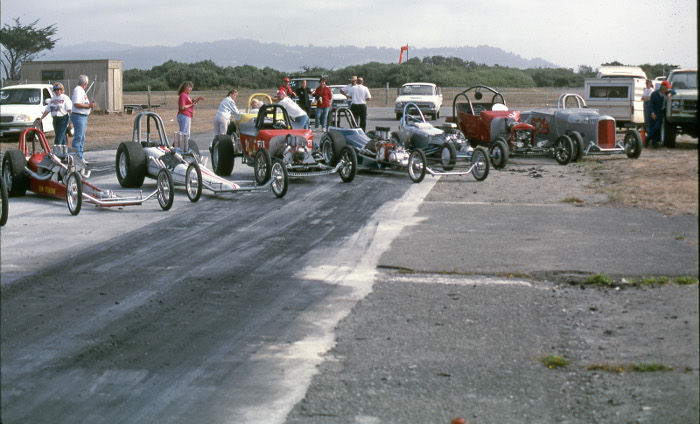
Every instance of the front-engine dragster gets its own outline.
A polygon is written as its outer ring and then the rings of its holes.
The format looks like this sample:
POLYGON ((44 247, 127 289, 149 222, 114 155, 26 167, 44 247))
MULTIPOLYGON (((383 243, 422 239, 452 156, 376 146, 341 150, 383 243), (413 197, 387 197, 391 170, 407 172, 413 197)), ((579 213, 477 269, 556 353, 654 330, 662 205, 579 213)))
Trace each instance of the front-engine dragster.
MULTIPOLYGON (((486 149, 469 145, 454 124, 446 124, 438 128, 427 122, 423 113, 418 106, 413 103, 406 103, 403 109, 403 114, 399 122, 398 131, 391 134, 392 145, 403 146, 410 152, 407 165, 410 178, 415 182, 421 182, 426 173, 436 176, 445 175, 461 175, 472 174, 477 181, 482 181, 488 177, 490 165, 486 149)), ((379 131, 367 133, 374 139, 380 140, 387 135, 379 131)))
POLYGON ((357 158, 353 149, 340 140, 336 142, 328 138, 322 138, 319 146, 314 143, 313 134, 310 129, 301 128, 291 120, 283 106, 278 104, 263 104, 255 118, 239 125, 240 138, 234 134, 230 136, 216 135, 210 146, 212 161, 212 167, 217 175, 226 176, 232 172, 236 157, 240 157, 243 163, 253 167, 257 183, 263 183, 270 178, 270 167, 264 164, 274 157, 273 163, 281 162, 285 167, 290 177, 302 177, 328 175, 337 173, 343 182, 351 182, 355 177, 357 165, 357 158))
POLYGON ((21 133, 18 149, 7 151, 3 158, 2 178, 6 185, 10 196, 24 196, 27 190, 50 197, 66 198, 69 211, 74 216, 80 212, 83 201, 101 207, 117 207, 141 204, 155 197, 164 211, 170 209, 173 203, 174 196, 172 176, 167 169, 163 169, 156 175, 157 187, 152 193, 145 195, 140 191, 132 190, 109 190, 99 188, 87 181, 90 173, 76 152, 65 145, 54 145, 51 150, 43 132, 34 128, 28 128, 21 133), (31 134, 31 151, 26 140, 31 134), (37 148, 37 139, 41 149, 37 148))
POLYGON ((262 159, 264 168, 269 172, 267 179, 259 183, 244 181, 232 181, 221 177, 206 167, 206 158, 201 156, 196 142, 183 133, 176 133, 174 143, 170 144, 165 133, 163 122, 158 114, 151 112, 142 112, 135 119, 131 142, 123 142, 119 145, 116 156, 116 175, 122 187, 140 187, 146 177, 154 178, 161 169, 167 169, 172 173, 175 184, 184 185, 190 202, 199 201, 203 187, 215 193, 250 192, 264 192, 272 190, 277 197, 282 197, 287 193, 288 181, 287 171, 281 161, 273 161, 269 155, 262 159))

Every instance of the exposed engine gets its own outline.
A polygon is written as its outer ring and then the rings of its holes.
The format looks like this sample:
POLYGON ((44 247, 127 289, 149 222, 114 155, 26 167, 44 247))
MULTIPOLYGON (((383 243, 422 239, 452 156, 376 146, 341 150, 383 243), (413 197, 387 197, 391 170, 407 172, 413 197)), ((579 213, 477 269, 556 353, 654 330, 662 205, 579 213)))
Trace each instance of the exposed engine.
POLYGON ((395 143, 389 140, 376 141, 377 162, 387 162, 393 165, 407 166, 408 164, 409 154, 404 147, 397 143, 395 143))
POLYGON ((526 148, 531 147, 531 131, 525 130, 515 130, 513 133, 513 145, 517 148, 526 148))
POLYGON ((278 144, 278 147, 281 151, 281 156, 283 156, 285 163, 296 165, 307 163, 316 163, 312 155, 312 150, 308 148, 307 140, 302 137, 288 135, 282 143, 278 144))

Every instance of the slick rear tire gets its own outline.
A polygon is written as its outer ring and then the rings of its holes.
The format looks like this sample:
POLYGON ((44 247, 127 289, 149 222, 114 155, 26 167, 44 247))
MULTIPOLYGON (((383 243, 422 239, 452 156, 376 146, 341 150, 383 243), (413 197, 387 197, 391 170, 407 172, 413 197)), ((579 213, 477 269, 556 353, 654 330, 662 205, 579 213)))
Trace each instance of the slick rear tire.
POLYGON ((123 188, 139 188, 142 186, 147 173, 147 157, 144 149, 140 143, 132 142, 122 142, 119 146, 116 155, 116 162, 115 166, 118 181, 123 188))
POLYGON ((9 212, 8 194, 6 186, 4 180, 4 178, 0 177, 0 197, 1 205, 0 222, 0 226, 4 226, 6 223, 8 218, 9 212))
POLYGON ((455 145, 449 142, 446 142, 441 145, 439 152, 440 156, 439 162, 444 171, 449 171, 453 170, 456 164, 457 156, 455 145))
POLYGON ((223 176, 229 176, 234 168, 234 149, 233 140, 231 136, 216 135, 212 143, 211 150, 211 165, 216 175, 223 176))
POLYGON ((9 197, 24 196, 29 186, 29 178, 25 171, 25 169, 27 162, 23 153, 19 150, 9 150, 4 155, 3 159, 2 174, 9 197))
POLYGON ((321 142, 321 151, 325 160, 330 166, 334 166, 338 163, 342 149, 347 145, 344 137, 341 133, 335 132, 326 132, 323 136, 321 142))
POLYGON ((583 156, 585 148, 584 142, 583 138, 580 133, 576 131, 572 131, 569 135, 572 141, 573 145, 573 151, 572 155, 571 162, 576 162, 580 160, 583 156))

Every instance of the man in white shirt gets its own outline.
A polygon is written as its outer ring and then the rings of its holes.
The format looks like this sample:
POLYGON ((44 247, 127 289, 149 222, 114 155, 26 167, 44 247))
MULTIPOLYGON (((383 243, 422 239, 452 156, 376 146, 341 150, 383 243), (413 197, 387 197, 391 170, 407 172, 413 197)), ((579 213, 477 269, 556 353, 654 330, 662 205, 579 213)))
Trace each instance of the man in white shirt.
POLYGON ((349 93, 347 93, 351 99, 352 105, 351 103, 350 109, 358 122, 359 126, 366 132, 367 106, 366 102, 371 99, 371 95, 369 89, 363 85, 363 78, 357 78, 357 84, 349 89, 349 93))
POLYGON ((286 110, 288 114, 293 121, 299 125, 304 129, 309 129, 309 125, 310 119, 305 111, 300 107, 289 97, 286 94, 283 90, 279 90, 277 94, 278 104, 282 105, 286 110))
POLYGON ((88 116, 92 110, 97 104, 93 101, 89 101, 86 91, 89 79, 85 74, 78 77, 78 85, 74 88, 71 99, 73 106, 72 113, 70 117, 74 130, 74 138, 71 144, 78 154, 81 159, 83 159, 83 153, 88 116))

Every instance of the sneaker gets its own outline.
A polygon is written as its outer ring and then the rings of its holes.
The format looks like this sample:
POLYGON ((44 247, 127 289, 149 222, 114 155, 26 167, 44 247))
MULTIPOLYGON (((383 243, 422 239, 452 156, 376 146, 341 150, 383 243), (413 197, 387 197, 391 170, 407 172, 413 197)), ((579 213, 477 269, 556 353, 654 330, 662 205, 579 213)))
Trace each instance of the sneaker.
POLYGON ((82 160, 85 165, 87 166, 89 165, 89 161, 87 159, 83 158, 82 160))

